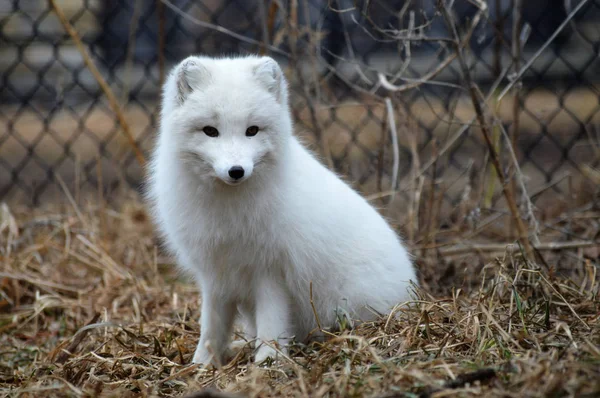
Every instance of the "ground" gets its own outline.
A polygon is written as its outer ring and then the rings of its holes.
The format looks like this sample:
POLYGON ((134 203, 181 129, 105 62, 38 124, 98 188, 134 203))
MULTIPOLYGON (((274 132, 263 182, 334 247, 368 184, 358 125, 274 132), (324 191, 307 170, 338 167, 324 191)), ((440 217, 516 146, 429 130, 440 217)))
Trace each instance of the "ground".
MULTIPOLYGON (((244 350, 222 369, 207 369, 189 365, 199 335, 197 291, 189 279, 177 272, 171 260, 160 253, 143 204, 134 195, 113 206, 71 198, 69 205, 43 207, 32 210, 3 204, 0 222, 2 267, 0 273, 0 392, 8 396, 184 396, 207 388, 254 397, 287 396, 342 396, 431 397, 454 396, 591 397, 600 395, 600 311, 597 245, 584 245, 568 250, 541 251, 529 254, 515 244, 494 253, 455 250, 443 257, 411 246, 418 259, 422 289, 415 289, 414 301, 400 304, 393 314, 382 314, 380 320, 332 335, 323 343, 296 347, 281 362, 256 366, 249 363, 250 350, 244 350)), ((592 239, 598 235, 600 211, 591 205, 570 211, 571 218, 546 222, 556 229, 567 229, 579 237, 592 239)), ((466 231, 460 248, 468 247, 466 231)))

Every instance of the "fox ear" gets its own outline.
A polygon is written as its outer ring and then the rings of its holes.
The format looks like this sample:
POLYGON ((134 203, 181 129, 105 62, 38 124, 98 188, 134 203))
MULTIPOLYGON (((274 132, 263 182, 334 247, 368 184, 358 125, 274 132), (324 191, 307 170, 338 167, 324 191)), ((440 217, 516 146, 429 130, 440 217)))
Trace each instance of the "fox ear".
POLYGON ((273 59, 269 57, 261 57, 258 62, 258 63, 254 68, 254 74, 258 80, 269 92, 273 94, 280 103, 284 103, 287 99, 287 89, 285 77, 278 63, 273 59))
POLYGON ((209 70, 201 63, 201 60, 196 57, 190 57, 182 61, 176 73, 177 89, 177 96, 178 104, 181 105, 189 95, 192 92, 206 86, 211 77, 209 70))

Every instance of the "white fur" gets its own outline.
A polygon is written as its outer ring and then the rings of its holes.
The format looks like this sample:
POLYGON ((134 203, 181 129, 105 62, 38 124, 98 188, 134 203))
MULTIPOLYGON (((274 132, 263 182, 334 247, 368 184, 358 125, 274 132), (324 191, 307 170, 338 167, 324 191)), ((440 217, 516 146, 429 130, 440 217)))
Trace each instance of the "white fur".
POLYGON ((282 351, 289 338, 304 339, 317 327, 309 293, 312 282, 314 305, 323 327, 336 325, 336 309, 341 308, 360 320, 373 319, 373 313, 367 305, 383 314, 408 297, 409 280, 416 281, 413 265, 399 238, 375 209, 345 183, 316 160, 293 135, 286 81, 280 68, 272 58, 251 56, 234 58, 189 57, 173 69, 164 87, 160 132, 150 167, 148 196, 159 231, 181 266, 196 277, 201 293, 201 338, 193 359, 194 364, 222 361, 230 337, 235 316, 239 311, 246 333, 261 344, 254 360, 260 361, 275 354, 276 341, 282 351), (226 173, 234 165, 242 166, 246 172, 242 182, 235 184, 226 173), (201 130, 207 125, 217 128, 220 135, 214 139, 201 130), (255 137, 246 137, 246 129, 254 124, 261 129, 255 137))

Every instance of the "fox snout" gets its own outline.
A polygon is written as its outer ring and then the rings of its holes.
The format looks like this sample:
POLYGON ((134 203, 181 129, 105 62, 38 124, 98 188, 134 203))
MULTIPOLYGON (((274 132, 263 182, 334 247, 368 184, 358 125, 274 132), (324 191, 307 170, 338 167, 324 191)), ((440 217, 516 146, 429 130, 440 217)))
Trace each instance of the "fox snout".
POLYGON ((228 173, 230 178, 237 181, 244 177, 245 171, 243 167, 239 166, 234 166, 229 169, 228 173))
POLYGON ((236 185, 241 183, 249 178, 252 174, 254 168, 252 163, 250 162, 232 161, 234 162, 220 162, 214 165, 216 175, 220 180, 229 185, 236 185))

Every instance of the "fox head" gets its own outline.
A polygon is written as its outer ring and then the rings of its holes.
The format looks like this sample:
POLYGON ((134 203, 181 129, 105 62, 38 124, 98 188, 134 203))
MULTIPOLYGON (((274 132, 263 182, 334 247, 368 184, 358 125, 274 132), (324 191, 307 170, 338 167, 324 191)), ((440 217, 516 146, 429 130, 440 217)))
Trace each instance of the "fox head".
POLYGON ((167 145, 176 152, 187 168, 201 178, 217 180, 228 185, 237 185, 270 168, 277 160, 291 132, 291 119, 289 112, 287 85, 283 72, 275 60, 269 57, 213 58, 192 56, 184 60, 174 68, 165 85, 162 114, 161 145, 167 145))

